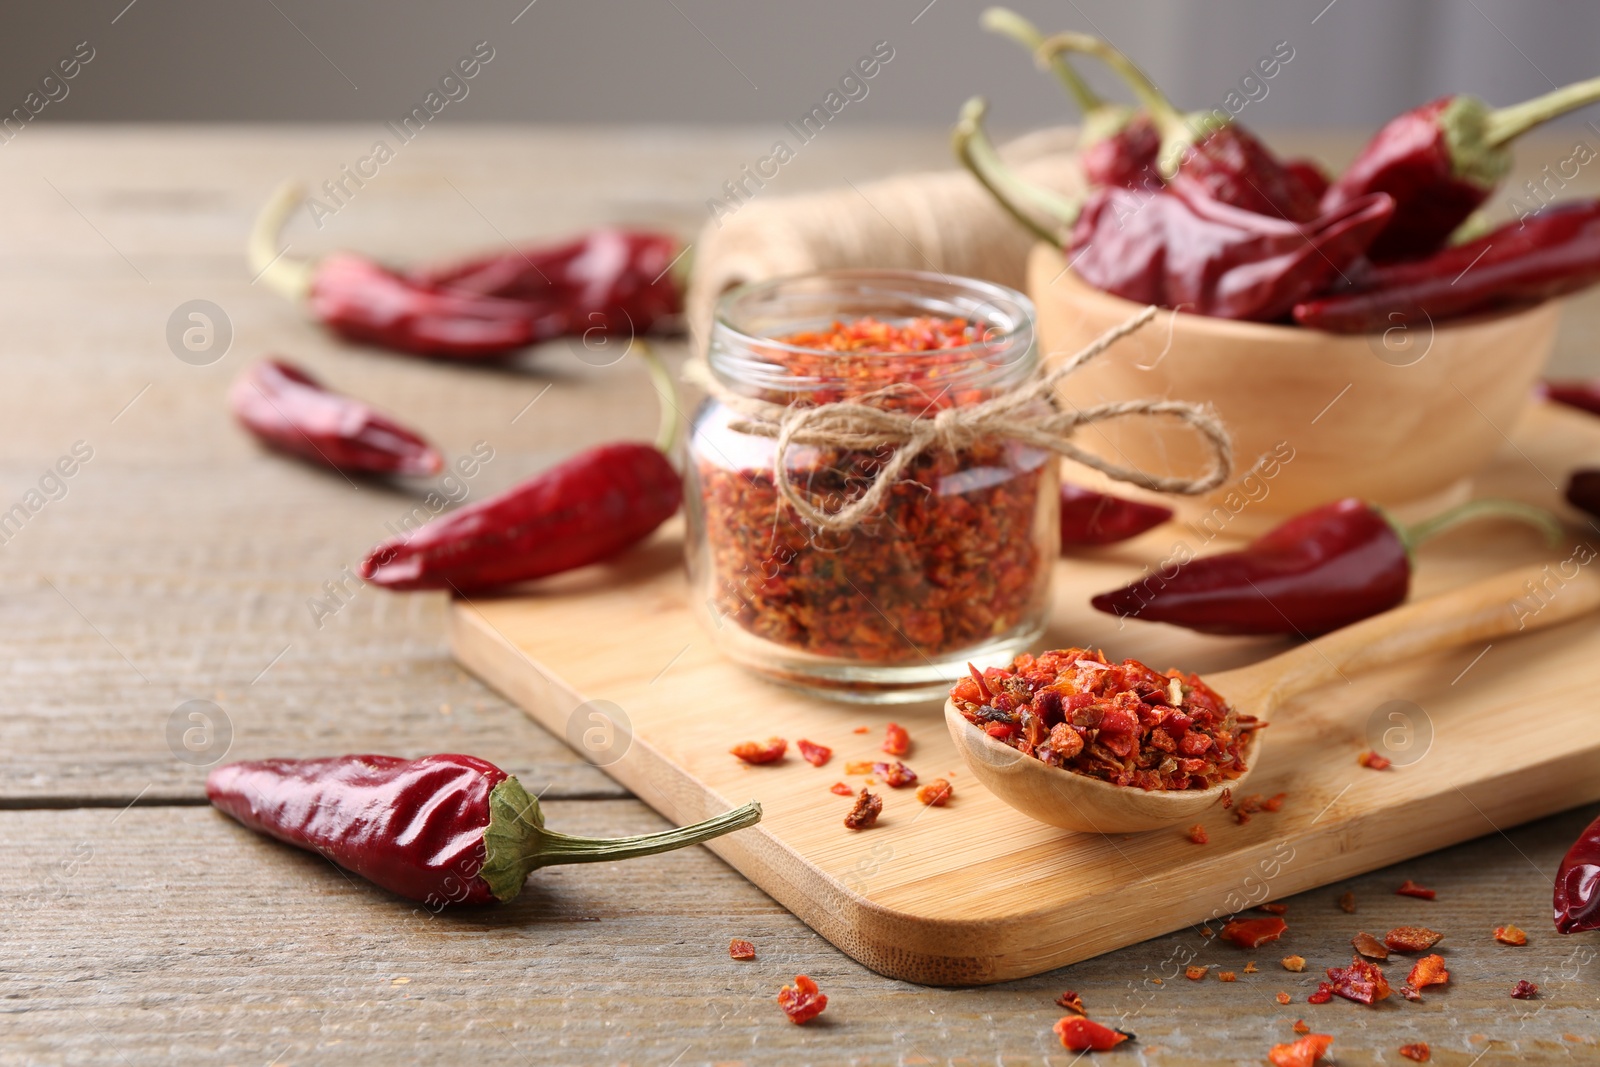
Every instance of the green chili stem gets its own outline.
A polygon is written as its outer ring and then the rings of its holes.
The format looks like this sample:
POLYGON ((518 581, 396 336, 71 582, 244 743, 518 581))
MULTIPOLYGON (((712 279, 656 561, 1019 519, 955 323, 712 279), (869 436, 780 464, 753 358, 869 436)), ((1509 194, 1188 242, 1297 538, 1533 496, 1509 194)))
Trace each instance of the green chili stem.
POLYGON ((665 364, 650 343, 638 338, 633 338, 629 345, 638 350, 646 365, 658 394, 660 417, 658 432, 655 444, 658 449, 670 458, 674 456, 679 440, 682 424, 682 419, 673 380, 665 364))
POLYGON ((1046 39, 1035 25, 1019 14, 1004 7, 992 7, 983 12, 979 24, 988 31, 1009 37, 1033 54, 1041 64, 1047 64, 1085 115, 1104 107, 1106 103, 1059 53, 1048 57, 1039 56, 1039 51, 1046 39))
POLYGON ((980 97, 974 97, 965 104, 952 138, 955 153, 962 163, 995 198, 1002 208, 1026 229, 1048 243, 1061 247, 1065 246, 1067 234, 1081 207, 1081 200, 1072 200, 1019 178, 1001 161, 982 126, 988 104, 980 97), (1048 216, 1058 225, 1053 231, 1023 208, 1022 202, 1029 202, 1031 208, 1048 216))
POLYGON ((743 806, 695 824, 650 834, 604 839, 571 836, 547 830, 539 831, 537 852, 532 858, 535 867, 569 863, 609 861, 659 853, 702 842, 759 823, 762 814, 759 802, 752 801, 743 806))
POLYGON ((252 277, 265 282, 269 287, 295 302, 304 299, 310 291, 314 268, 311 261, 288 257, 278 246, 281 234, 290 214, 303 200, 303 188, 297 183, 288 180, 280 186, 258 212, 248 238, 247 255, 252 277))
POLYGON ((1489 147, 1499 147, 1539 124, 1581 107, 1600 101, 1600 78, 1594 78, 1572 84, 1519 104, 1494 110, 1489 114, 1485 128, 1484 143, 1489 147))
POLYGON ((1065 31, 1045 39, 1035 53, 1042 60, 1052 60, 1064 51, 1093 55, 1111 67, 1136 95, 1165 140, 1176 136, 1193 137, 1186 119, 1148 76, 1125 55, 1107 42, 1088 34, 1065 31))
POLYGON ((1555 515, 1546 510, 1518 502, 1499 498, 1486 498, 1468 501, 1410 526, 1400 526, 1391 519, 1409 555, 1420 544, 1441 533, 1463 524, 1484 519, 1499 518, 1526 523, 1543 533, 1548 543, 1554 545, 1560 542, 1564 534, 1561 522, 1555 515))

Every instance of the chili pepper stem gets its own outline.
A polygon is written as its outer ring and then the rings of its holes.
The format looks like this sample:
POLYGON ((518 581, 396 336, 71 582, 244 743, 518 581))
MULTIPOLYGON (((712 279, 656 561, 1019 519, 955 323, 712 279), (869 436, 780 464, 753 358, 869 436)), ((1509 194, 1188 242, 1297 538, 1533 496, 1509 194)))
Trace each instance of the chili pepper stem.
POLYGON ((1081 204, 1017 178, 1000 159, 982 126, 988 103, 981 97, 973 97, 964 105, 952 138, 953 147, 959 160, 995 198, 1002 208, 1026 229, 1048 243, 1062 248, 1067 242, 1068 230, 1077 217, 1081 204), (1023 208, 1022 202, 1031 202, 1031 207, 1052 217, 1059 227, 1053 231, 1023 208))
POLYGON ((609 839, 579 837, 546 830, 537 798, 529 796, 515 777, 507 777, 490 792, 490 822, 484 833, 485 861, 478 874, 498 900, 509 901, 517 895, 530 871, 549 865, 617 860, 660 853, 703 842, 759 822, 763 811, 756 800, 701 822, 656 833, 609 839))
POLYGON ((1046 38, 1033 23, 1012 10, 1002 7, 991 7, 980 15, 980 24, 985 30, 1011 38, 1033 54, 1041 67, 1048 66, 1075 101, 1085 116, 1107 106, 1107 101, 1094 91, 1059 53, 1045 58, 1038 53, 1046 38))
POLYGON ((1525 523, 1539 530, 1550 545, 1559 544, 1564 534, 1562 524, 1555 515, 1543 509, 1510 500, 1495 498, 1483 498, 1469 501, 1409 526, 1401 525, 1385 513, 1384 517, 1396 530, 1409 556, 1421 543, 1457 526, 1482 519, 1500 518, 1525 523))
POLYGON ((655 445, 665 456, 673 457, 680 441, 683 421, 672 376, 653 346, 639 338, 634 338, 631 345, 637 349, 644 361, 658 395, 660 407, 660 421, 655 445))
POLYGON ((285 297, 297 301, 304 299, 310 292, 314 268, 310 261, 290 258, 277 245, 290 213, 303 201, 303 187, 294 181, 285 181, 258 212, 248 239, 247 255, 253 278, 262 281, 285 297))
POLYGON ((1569 85, 1522 103, 1494 110, 1488 115, 1485 125, 1484 143, 1490 147, 1499 147, 1539 124, 1581 107, 1600 101, 1600 78, 1594 78, 1569 85))

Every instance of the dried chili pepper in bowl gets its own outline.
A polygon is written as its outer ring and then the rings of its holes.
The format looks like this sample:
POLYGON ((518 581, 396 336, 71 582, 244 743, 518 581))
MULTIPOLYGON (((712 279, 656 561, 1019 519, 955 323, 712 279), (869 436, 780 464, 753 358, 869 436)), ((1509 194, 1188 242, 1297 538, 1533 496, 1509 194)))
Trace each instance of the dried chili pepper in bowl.
POLYGON ((1097 596, 1090 601, 1097 610, 1120 617, 1163 622, 1210 634, 1318 636, 1402 604, 1409 592, 1414 549, 1429 538, 1466 522, 1496 517, 1532 524, 1553 543, 1561 537, 1560 521, 1544 510, 1512 501, 1492 499, 1473 500, 1412 526, 1402 526, 1376 507, 1351 497, 1294 517, 1241 549, 1183 562, 1169 575, 1164 573, 1097 596))
POLYGON ((356 473, 428 475, 440 472, 444 463, 438 451, 415 432, 353 398, 330 391, 305 370, 281 359, 262 359, 246 367, 230 388, 227 401, 238 422, 273 449, 338 470, 356 473))
POLYGON ((469 755, 445 754, 413 760, 383 755, 357 755, 317 759, 274 759, 233 763, 216 768, 207 776, 207 795, 213 805, 248 827, 317 854, 399 895, 435 906, 505 902, 517 897, 532 870, 555 864, 605 861, 648 855, 696 844, 757 823, 762 811, 756 802, 690 826, 615 840, 575 837, 546 829, 537 799, 528 795, 516 778, 487 761, 469 755))
POLYGON ((1557 873, 1553 896, 1554 923, 1558 933, 1567 934, 1600 929, 1600 817, 1586 827, 1564 856, 1557 873))

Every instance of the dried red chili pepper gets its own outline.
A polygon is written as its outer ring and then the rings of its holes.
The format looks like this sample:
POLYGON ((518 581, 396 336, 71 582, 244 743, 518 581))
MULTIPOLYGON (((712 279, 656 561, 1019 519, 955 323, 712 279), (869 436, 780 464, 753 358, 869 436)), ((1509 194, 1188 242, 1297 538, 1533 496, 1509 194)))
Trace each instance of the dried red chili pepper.
POLYGON ((1556 876, 1553 897, 1554 924, 1559 933, 1568 934, 1600 929, 1600 817, 1587 826, 1563 857, 1556 876))
POLYGON ((1390 953, 1388 947, 1371 934, 1364 932, 1359 932, 1352 940, 1352 945, 1361 955, 1378 960, 1386 960, 1390 953))
POLYGON ((729 950, 730 958, 736 960, 751 960, 756 958, 755 947, 749 940, 737 939, 730 939, 729 950))
POLYGON ((1077 992, 1068 990, 1062 993, 1057 997, 1055 1003, 1064 1009, 1072 1011, 1080 1015, 1086 1016, 1086 1010, 1081 997, 1077 992))
POLYGON ((1600 79, 1590 79, 1508 108, 1493 109, 1477 98, 1465 95, 1446 96, 1403 113, 1384 124, 1321 198, 1324 211, 1358 197, 1380 192, 1395 198, 1396 212, 1368 253, 1375 261, 1414 258, 1435 252, 1484 201, 1512 167, 1511 141, 1538 124, 1600 99, 1600 79))
POLYGON ((1022 181, 1005 168, 982 129, 984 101, 975 98, 965 106, 953 140, 960 159, 1018 222, 1043 239, 1065 249, 1074 271, 1090 285, 1130 300, 1221 318, 1272 321, 1287 315, 1294 305, 1323 290, 1360 256, 1392 210, 1392 202, 1380 195, 1301 224, 1263 215, 1213 199, 1189 181, 1150 190, 1103 186, 1074 201, 1022 181))
POLYGON ((283 360, 263 359, 248 366, 234 382, 228 393, 229 408, 243 426, 272 448, 345 472, 421 475, 437 474, 444 464, 441 456, 423 437, 356 399, 328 390, 307 371, 283 360))
POLYGON ((793 986, 785 986, 778 995, 777 1000, 780 1007, 792 1023, 803 1024, 818 1016, 826 1007, 828 999, 812 979, 804 975, 797 975, 793 986))
POLYGON ((1163 506, 1130 500, 1063 482, 1060 488, 1060 517, 1061 547, 1064 552, 1073 547, 1109 545, 1130 539, 1170 520, 1174 510, 1163 506))
POLYGON ((1318 216, 1318 199, 1295 171, 1288 168, 1259 139, 1218 110, 1181 114, 1143 71, 1109 43, 1087 34, 1069 32, 1051 36, 1040 45, 1037 55, 1048 60, 1064 51, 1094 55, 1112 68, 1136 95, 1161 137, 1158 159, 1159 172, 1173 183, 1192 184, 1214 200, 1251 212, 1302 223, 1318 216))
POLYGON ((845 817, 844 823, 848 829, 861 830, 874 826, 883 809, 883 800, 864 787, 860 792, 852 809, 845 817))
POLYGON ((946 805, 953 795, 953 791, 948 781, 942 778, 938 778, 917 790, 917 799, 926 806, 935 807, 941 807, 946 805))
POLYGON ((1521 1000, 1532 999, 1538 995, 1539 989, 1536 984, 1525 980, 1518 980, 1509 994, 1512 998, 1521 1000))
POLYGON ((884 740, 881 747, 882 751, 892 756, 903 756, 909 753, 911 744, 909 734, 903 727, 891 722, 886 727, 884 740))
POLYGON ((1283 168, 1293 176, 1307 195, 1320 202, 1321 198, 1332 183, 1332 177, 1319 161, 1307 158, 1294 158, 1283 161, 1283 168))
POLYGON ((1600 469, 1578 469, 1570 475, 1564 498, 1574 506, 1592 515, 1600 516, 1600 469))
POLYGON ((1416 1042, 1401 1046, 1398 1050, 1399 1054, 1404 1057, 1420 1063, 1429 1061, 1431 1057, 1431 1051, 1429 1045, 1425 1042, 1416 1042))
POLYGON ((760 765, 773 763, 783 759, 787 750, 787 742, 784 738, 772 737, 763 742, 748 741, 737 744, 728 751, 747 764, 760 765))
POLYGON ((318 759, 274 759, 231 763, 212 770, 206 780, 207 795, 214 806, 250 828, 313 852, 401 896, 440 906, 450 903, 481 904, 514 899, 531 870, 554 864, 601 861, 653 854, 698 843, 759 822, 762 809, 754 802, 700 823, 653 834, 613 839, 574 837, 545 829, 537 799, 529 796, 516 778, 483 759, 447 753, 414 760, 382 755, 357 755, 318 759))
POLYGON ((1132 1034, 1110 1028, 1081 1016, 1065 1016, 1052 1027, 1063 1047, 1075 1051, 1107 1051, 1132 1038, 1132 1034))
POLYGON ((1274 1067, 1313 1067, 1332 1044, 1334 1038, 1330 1035, 1308 1034, 1291 1043, 1274 1045, 1267 1056, 1274 1067))
POLYGON ((1402 926, 1391 930, 1384 936, 1384 944, 1393 951, 1412 953, 1425 951, 1443 938, 1444 934, 1424 927, 1402 926))
POLYGON ((796 746, 802 758, 813 766, 818 767, 824 766, 831 758, 833 749, 804 739, 796 741, 796 746))
POLYGON ((1509 500, 1475 499, 1411 526, 1401 526, 1377 508, 1355 498, 1346 498, 1291 518, 1241 549, 1194 559, 1179 565, 1171 576, 1159 574, 1091 599, 1095 609, 1122 617, 1169 623, 1205 633, 1233 635, 1299 634, 1304 637, 1318 636, 1403 603, 1409 590, 1412 553, 1419 544, 1444 531, 1470 521, 1491 518, 1513 519, 1538 527, 1554 545, 1562 535, 1559 521, 1546 511, 1509 500))
POLYGON ((1133 659, 1112 665, 1102 653, 1076 648, 1016 656, 1009 668, 990 668, 980 676, 959 679, 951 689, 952 703, 965 719, 1007 744, 1046 763, 1115 784, 1147 789, 1206 788, 1241 775, 1244 756, 1257 725, 1256 717, 1238 714, 1197 676, 1171 669, 1164 675, 1133 659))
POLYGON ((1540 391, 1546 399, 1600 416, 1600 379, 1548 381, 1541 384, 1540 391))
POLYGON ((1509 306, 1536 303, 1582 290, 1600 281, 1600 200, 1556 204, 1517 222, 1509 223, 1474 240, 1448 247, 1427 258, 1379 266, 1355 276, 1353 291, 1314 296, 1293 308, 1294 320, 1301 325, 1336 333, 1379 333, 1397 325, 1434 323, 1509 306))
POLYGON ((1525 946, 1527 942, 1527 934, 1515 925, 1496 926, 1493 936, 1496 941, 1511 946, 1525 946))
POLYGON ((855 796, 855 790, 847 784, 842 782, 839 782, 830 787, 830 792, 843 796, 851 797, 855 796))
POLYGON ((1243 948, 1253 949, 1269 942, 1277 940, 1287 929, 1287 924, 1282 918, 1272 917, 1229 921, 1222 929, 1221 937, 1243 948))
POLYGON ((1388 997, 1391 991, 1389 984, 1379 966, 1354 955, 1350 965, 1344 968, 1327 968, 1327 973, 1332 991, 1341 997, 1367 1005, 1371 1005, 1388 997))
POLYGON ((1401 886, 1396 889, 1396 894, 1428 900, 1434 900, 1437 896, 1437 891, 1416 885, 1411 879, 1407 878, 1403 882, 1401 886))

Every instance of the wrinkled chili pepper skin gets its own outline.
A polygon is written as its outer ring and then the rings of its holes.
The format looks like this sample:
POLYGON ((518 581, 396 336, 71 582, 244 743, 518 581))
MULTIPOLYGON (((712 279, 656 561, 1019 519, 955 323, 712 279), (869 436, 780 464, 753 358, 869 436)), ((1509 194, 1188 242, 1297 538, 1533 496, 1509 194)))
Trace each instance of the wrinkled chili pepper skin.
POLYGON ((1540 391, 1546 399, 1600 416, 1600 379, 1548 381, 1541 384, 1540 391))
POLYGON ((1204 633, 1231 635, 1299 634, 1311 638, 1399 605, 1408 593, 1411 568, 1406 549, 1397 531, 1383 515, 1359 499, 1347 498, 1294 517, 1241 549, 1187 561, 1170 576, 1161 574, 1091 599, 1095 609, 1114 615, 1175 624, 1204 633))
POLYGON ((567 327, 567 315, 521 302, 418 284, 366 258, 349 253, 335 253, 317 262, 308 298, 311 311, 325 325, 347 339, 409 353, 440 358, 473 360, 503 357, 527 345, 561 335, 567 327))
POLYGON ((610 558, 644 538, 678 510, 682 497, 682 482, 665 455, 652 445, 624 442, 592 448, 500 494, 438 517, 408 536, 394 539, 375 547, 360 567, 362 577, 393 590, 450 589, 465 593, 550 575, 610 558))
POLYGON ((1178 183, 1192 182, 1214 199, 1247 211, 1293 222, 1309 222, 1319 216, 1319 200, 1307 188, 1300 176, 1281 161, 1254 135, 1236 123, 1229 122, 1197 141, 1184 156, 1174 181, 1178 183))
POLYGON ((442 457, 423 437, 353 398, 330 391, 303 369, 281 360, 265 359, 250 365, 233 384, 228 395, 229 408, 244 427, 273 449, 342 471, 360 473, 431 475, 442 469, 442 457))
POLYGON ((565 321, 560 332, 585 336, 591 331, 645 333, 666 323, 682 312, 683 294, 680 282, 670 269, 683 249, 677 238, 661 233, 602 228, 556 246, 523 248, 507 253, 496 253, 456 263, 418 268, 408 273, 410 280, 429 288, 444 288, 524 302, 565 321))
POLYGON ((1103 187, 1088 194, 1065 249, 1076 273, 1088 284, 1126 299, 1221 318, 1258 321, 1281 320, 1298 303, 1323 290, 1360 256, 1393 211, 1392 201, 1381 195, 1350 204, 1338 212, 1301 225, 1228 205, 1198 192, 1193 182, 1180 182, 1154 190, 1103 187))
POLYGON ((1300 185, 1306 195, 1319 202, 1331 184, 1332 178, 1319 162, 1308 158, 1295 158, 1284 161, 1283 167, 1300 185))
POLYGON ((508 776, 504 771, 477 757, 448 754, 410 760, 392 756, 364 755, 305 760, 276 759, 235 763, 216 768, 207 776, 207 795, 213 805, 249 828, 318 854, 386 889, 413 900, 484 904, 496 899, 478 874, 486 860, 484 833, 490 822, 490 791, 508 776))
POLYGON ((1592 515, 1600 517, 1600 469, 1580 469, 1571 473, 1565 494, 1566 500, 1574 506, 1592 515))
POLYGON ((1312 299, 1294 307, 1294 319, 1302 325, 1331 332, 1350 333, 1382 331, 1400 322, 1439 321, 1514 304, 1533 303, 1571 293, 1600 281, 1600 200, 1555 205, 1518 222, 1509 223, 1473 241, 1451 246, 1425 259, 1377 266, 1358 277, 1359 291, 1312 299))
POLYGON ((1060 486, 1060 538, 1062 550, 1066 551, 1073 547, 1109 545, 1130 539, 1171 519, 1173 510, 1159 505, 1125 499, 1064 482, 1060 486))
POLYGON ((1556 877, 1553 900, 1554 922, 1558 932, 1568 934, 1600 929, 1600 818, 1596 818, 1580 835, 1563 858, 1556 877))
POLYGON ((1086 181, 1091 186, 1112 186, 1137 188, 1160 183, 1157 165, 1161 137, 1148 115, 1142 112, 1133 112, 1115 132, 1086 141, 1079 149, 1079 157, 1086 181))

